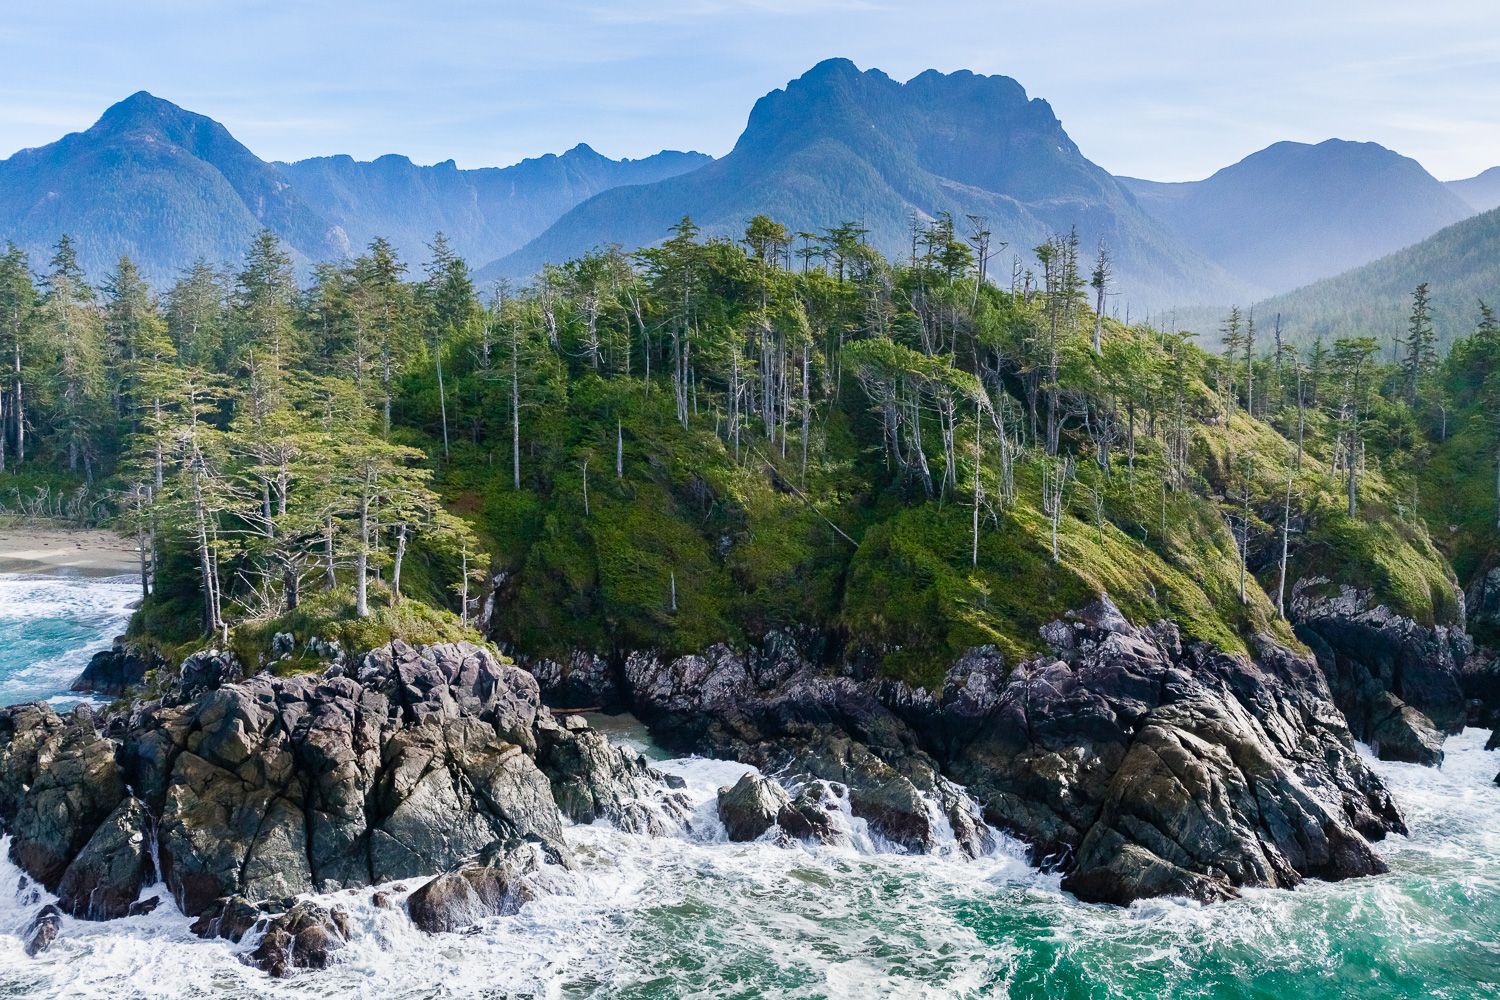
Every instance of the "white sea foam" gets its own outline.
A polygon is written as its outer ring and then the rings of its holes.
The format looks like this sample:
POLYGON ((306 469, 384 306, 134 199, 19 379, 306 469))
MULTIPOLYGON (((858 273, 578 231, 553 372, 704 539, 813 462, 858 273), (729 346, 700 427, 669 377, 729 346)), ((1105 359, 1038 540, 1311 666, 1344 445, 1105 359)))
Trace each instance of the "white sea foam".
MULTIPOLYGON (((1019 844, 1001 838, 991 854, 969 863, 955 854, 911 855, 882 842, 840 802, 841 846, 728 842, 715 810, 717 788, 737 782, 747 765, 699 758, 659 761, 654 766, 685 779, 686 814, 662 814, 676 834, 652 838, 597 823, 564 831, 582 868, 561 893, 537 899, 512 916, 490 918, 469 934, 424 935, 401 912, 372 906, 370 891, 317 897, 346 907, 355 933, 333 968, 276 982, 238 960, 256 944, 198 941, 162 886, 142 891, 163 898, 153 914, 104 923, 67 919, 53 948, 36 959, 25 957, 19 937, 48 896, 15 895, 21 872, 0 859, 0 996, 101 1000, 286 997, 417 998, 585 997, 632 998, 1265 997, 1286 1000, 1500 997, 1500 789, 1492 785, 1500 754, 1482 751, 1486 734, 1471 730, 1448 741, 1442 770, 1371 760, 1405 811, 1412 833, 1377 844, 1392 873, 1334 884, 1311 881, 1295 892, 1251 891, 1238 901, 1207 907, 1175 900, 1147 900, 1127 909, 1079 904, 1060 891, 1058 877, 1027 867, 1019 844)), ((74 600, 121 612, 136 592, 122 581, 115 596, 65 591, 26 598, 54 608, 74 600)), ((97 649, 114 633, 100 630, 91 639, 97 649)))
POLYGON ((140 596, 139 578, 131 576, 101 578, 0 574, 0 705, 42 699, 62 705, 80 700, 66 691, 93 653, 108 648, 113 637, 125 629, 131 613, 130 607, 140 596))
POLYGON ((884 851, 874 840, 835 847, 728 842, 712 808, 717 789, 746 773, 746 765, 698 758, 660 762, 659 767, 684 778, 693 820, 680 835, 651 838, 598 823, 565 831, 582 868, 563 894, 537 899, 516 915, 489 919, 472 934, 425 935, 398 910, 374 908, 368 891, 317 897, 348 909, 355 934, 334 968, 277 982, 238 962, 256 943, 198 942, 166 896, 157 913, 101 925, 67 919, 57 945, 35 961, 24 957, 17 937, 41 903, 17 900, 11 892, 21 873, 0 862, 0 993, 42 998, 333 997, 901 997, 1259 995, 1275 997, 1408 996, 1416 984, 1470 983, 1470 988, 1434 988, 1431 996, 1480 996, 1488 945, 1472 911, 1496 902, 1500 790, 1489 784, 1500 755, 1482 752, 1483 734, 1471 732, 1450 741, 1442 772, 1375 762, 1407 809, 1413 835, 1383 843, 1391 875, 1336 884, 1309 883, 1297 892, 1256 891, 1233 903, 1209 907, 1157 899, 1125 909, 1078 904, 1059 891, 1057 877, 1036 872, 1005 849, 974 862, 884 851))

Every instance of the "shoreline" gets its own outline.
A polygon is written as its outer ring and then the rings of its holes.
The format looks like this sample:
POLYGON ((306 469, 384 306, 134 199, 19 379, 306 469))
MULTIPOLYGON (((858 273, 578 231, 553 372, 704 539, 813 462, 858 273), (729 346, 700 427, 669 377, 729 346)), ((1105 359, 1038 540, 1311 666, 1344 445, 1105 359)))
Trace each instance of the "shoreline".
POLYGON ((134 541, 125 539, 111 530, 34 527, 0 528, 0 573, 97 577, 117 576, 140 573, 139 552, 134 541))

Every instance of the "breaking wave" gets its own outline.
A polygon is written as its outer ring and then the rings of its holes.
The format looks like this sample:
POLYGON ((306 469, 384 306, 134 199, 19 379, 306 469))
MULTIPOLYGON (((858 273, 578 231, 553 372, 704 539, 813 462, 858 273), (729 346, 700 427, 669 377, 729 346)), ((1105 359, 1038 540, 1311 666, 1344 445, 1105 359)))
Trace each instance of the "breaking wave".
MULTIPOLYGON (((1442 770, 1371 760, 1406 812, 1412 833, 1376 845, 1392 869, 1386 876, 1335 883, 1310 882, 1295 891, 1251 891, 1240 900, 1208 907, 1174 900, 1143 901, 1127 909, 1079 903, 1060 891, 1057 877, 1026 865, 1020 845, 1002 838, 979 860, 965 861, 955 845, 934 855, 908 855, 878 839, 840 805, 841 846, 781 843, 773 833, 754 843, 730 843, 715 813, 715 795, 748 770, 743 764, 698 758, 657 761, 657 766, 685 779, 683 807, 660 818, 670 834, 653 838, 598 823, 564 831, 581 867, 560 893, 533 900, 514 915, 490 918, 466 933, 426 935, 397 909, 376 908, 370 890, 315 897, 347 908, 353 938, 330 969, 276 981, 238 961, 256 945, 252 935, 238 945, 194 938, 163 885, 142 890, 163 900, 156 912, 102 924, 65 918, 57 943, 33 960, 23 953, 20 936, 47 897, 7 860, 0 860, 0 997, 129 999, 136 998, 557 998, 1061 998, 1454 998, 1500 996, 1500 789, 1493 782, 1500 755, 1482 750, 1486 733, 1470 730, 1448 741, 1442 770)), ((105 625, 77 649, 98 648, 124 620, 127 587, 93 594, 60 589, 26 599, 100 615, 105 625)), ((614 740, 662 757, 643 730, 619 718, 591 720, 614 740)), ((52 682, 0 675, 0 693, 52 682)), ((0 620, 14 620, 14 606, 0 606, 0 620)))

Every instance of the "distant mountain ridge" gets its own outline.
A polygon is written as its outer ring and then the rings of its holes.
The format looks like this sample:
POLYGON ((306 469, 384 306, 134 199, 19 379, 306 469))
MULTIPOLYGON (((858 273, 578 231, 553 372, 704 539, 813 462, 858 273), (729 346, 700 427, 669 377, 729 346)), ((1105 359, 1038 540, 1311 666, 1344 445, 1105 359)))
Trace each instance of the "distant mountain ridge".
POLYGON ((1013 258, 1035 271, 1032 247, 1076 225, 1085 265, 1103 238, 1116 262, 1112 308, 1117 312, 1254 302, 1408 247, 1487 206, 1500 205, 1500 167, 1461 181, 1438 182, 1415 161, 1370 142, 1277 143, 1201 181, 1175 184, 1115 177, 1083 156, 1049 106, 1009 77, 927 71, 905 83, 833 58, 757 101, 733 151, 718 162, 700 153, 667 151, 637 160, 611 160, 584 144, 505 167, 460 170, 451 160, 425 167, 393 154, 366 162, 335 155, 282 164, 262 161, 216 121, 141 91, 111 107, 88 129, 0 161, 0 241, 15 240, 41 268, 60 234, 71 233, 90 278, 101 280, 127 252, 155 285, 164 285, 197 257, 232 265, 262 226, 279 233, 304 275, 317 262, 357 253, 377 235, 389 238, 406 260, 419 262, 436 230, 486 278, 528 278, 542 265, 616 242, 630 249, 658 242, 686 214, 708 235, 739 236, 751 216, 766 213, 796 230, 816 232, 849 221, 862 222, 873 245, 891 258, 910 255, 910 221, 950 213, 963 232, 971 215, 985 217, 996 242, 1010 244, 990 265, 997 281, 1008 284, 1013 258))
POLYGON ((65 231, 75 239, 81 264, 94 279, 112 269, 120 254, 130 254, 149 275, 165 277, 202 255, 216 261, 241 251, 260 228, 271 227, 286 241, 301 264, 340 250, 340 235, 291 188, 275 168, 256 157, 219 123, 141 91, 109 108, 92 127, 41 147, 23 150, 0 162, 0 238, 11 239, 31 253, 34 265, 45 263, 52 245, 65 231))
POLYGON ((1280 141, 1198 182, 1169 183, 1119 178, 1137 197, 1142 208, 1168 226, 1190 246, 1244 280, 1272 292, 1284 292, 1343 271, 1422 240, 1475 212, 1461 196, 1428 173, 1418 162, 1377 144, 1330 139, 1317 145, 1280 141))
POLYGON ((0 161, 0 240, 11 239, 30 253, 34 266, 42 266, 64 231, 74 238, 84 270, 96 281, 112 270, 121 254, 129 254, 153 283, 165 284, 200 255, 215 264, 236 261, 257 231, 270 227, 286 242, 299 269, 357 252, 376 235, 385 235, 409 261, 425 257, 424 244, 440 229, 449 235, 457 252, 481 261, 518 247, 572 205, 615 184, 656 180, 710 161, 704 154, 668 152, 639 160, 610 161, 583 144, 560 156, 549 155, 504 168, 459 170, 450 162, 422 168, 397 155, 362 164, 348 157, 327 157, 290 164, 268 164, 235 139, 222 124, 142 91, 110 107, 91 128, 0 161))
POLYGON ((378 235, 389 239, 409 260, 421 256, 423 245, 440 229, 457 253, 476 263, 490 260, 517 249, 576 204, 600 192, 619 185, 648 183, 698 168, 713 159, 702 153, 666 151, 638 160, 606 158, 582 142, 561 155, 549 154, 502 168, 458 169, 453 160, 421 167, 404 156, 389 154, 372 161, 357 161, 345 154, 274 165, 327 220, 341 228, 355 247, 364 247, 378 235))
POLYGON ((1477 212, 1485 212, 1500 206, 1500 166, 1492 167, 1473 177, 1446 182, 1448 187, 1467 202, 1477 212))
POLYGON ((1386 349, 1395 337, 1406 334, 1413 290, 1420 283, 1428 283, 1433 327, 1442 343, 1472 331, 1478 322, 1480 300, 1500 308, 1500 209, 1494 209, 1451 225, 1427 239, 1362 266, 1255 305, 1256 316, 1265 320, 1278 313, 1291 339, 1304 344, 1319 336, 1330 342, 1339 337, 1372 335, 1386 349))
POLYGON ((650 184, 614 188, 577 205, 524 248, 481 269, 481 277, 526 276, 547 262, 559 262, 597 246, 618 243, 629 249, 658 242, 686 214, 709 235, 739 236, 752 215, 766 213, 794 230, 817 231, 855 220, 869 230, 869 242, 890 257, 910 255, 910 217, 950 212, 963 229, 966 215, 985 216, 996 240, 1011 244, 993 268, 1008 278, 1012 252, 1034 267, 1029 251, 1048 237, 1077 225, 1083 254, 1089 259, 1103 237, 1115 258, 1121 295, 1140 309, 1173 301, 1216 301, 1252 297, 1256 290, 1194 251, 1137 206, 1135 197, 1106 171, 1086 159, 1043 99, 1030 99, 1019 83, 1007 77, 928 71, 903 84, 874 69, 862 72, 847 59, 830 59, 757 102, 733 151, 699 170, 650 184))

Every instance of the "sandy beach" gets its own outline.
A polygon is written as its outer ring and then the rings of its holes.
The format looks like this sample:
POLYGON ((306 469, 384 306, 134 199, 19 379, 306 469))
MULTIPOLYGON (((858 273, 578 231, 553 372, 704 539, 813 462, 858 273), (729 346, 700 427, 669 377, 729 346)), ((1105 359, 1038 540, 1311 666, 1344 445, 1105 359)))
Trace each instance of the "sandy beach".
POLYGON ((94 529, 0 528, 0 573, 30 573, 108 576, 140 572, 139 556, 134 540, 127 540, 110 531, 94 529))

